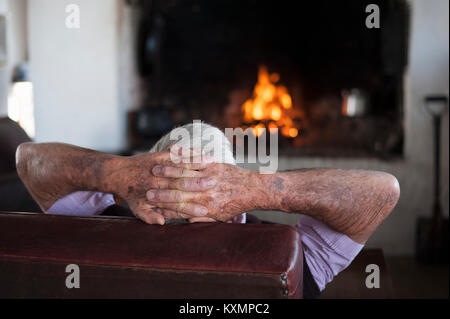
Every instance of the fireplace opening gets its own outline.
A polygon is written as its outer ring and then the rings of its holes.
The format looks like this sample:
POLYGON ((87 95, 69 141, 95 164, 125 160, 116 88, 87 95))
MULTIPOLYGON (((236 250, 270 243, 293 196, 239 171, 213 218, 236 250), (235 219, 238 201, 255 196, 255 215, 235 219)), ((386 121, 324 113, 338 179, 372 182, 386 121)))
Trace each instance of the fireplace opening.
POLYGON ((292 99, 286 87, 282 85, 276 85, 280 78, 279 74, 275 73, 270 74, 265 66, 260 66, 258 73, 257 83, 254 86, 252 98, 246 100, 242 106, 242 119, 244 123, 241 127, 245 130, 250 127, 254 136, 257 137, 265 130, 275 129, 280 131, 282 136, 290 138, 295 138, 298 134, 301 127, 301 109, 293 108, 292 99))
POLYGON ((369 156, 391 158, 403 155, 403 77, 407 62, 409 15, 407 1, 397 0, 362 1, 281 1, 230 0, 160 1, 143 1, 138 36, 137 58, 140 75, 145 82, 146 99, 140 109, 130 114, 130 141, 135 148, 146 148, 174 126, 200 119, 222 128, 251 128, 255 137, 260 134, 258 128, 277 128, 279 133, 279 154, 289 156, 369 156), (367 27, 365 23, 368 14, 364 8, 371 3, 377 4, 382 12, 379 29, 367 27))

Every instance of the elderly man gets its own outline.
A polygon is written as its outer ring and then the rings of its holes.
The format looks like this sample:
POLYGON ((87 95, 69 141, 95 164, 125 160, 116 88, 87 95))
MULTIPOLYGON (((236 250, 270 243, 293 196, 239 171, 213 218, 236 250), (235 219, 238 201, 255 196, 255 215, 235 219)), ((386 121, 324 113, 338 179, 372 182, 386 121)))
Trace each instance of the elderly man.
MULTIPOLYGON (((302 240, 304 253, 304 297, 317 297, 334 276, 347 267, 359 252, 371 234, 391 212, 398 201, 400 191, 397 179, 388 173, 359 170, 319 169, 303 169, 264 175, 238 167, 234 163, 231 146, 227 138, 222 138, 214 154, 204 155, 199 151, 190 152, 188 161, 184 160, 174 162, 174 158, 185 159, 182 149, 193 145, 172 141, 169 134, 157 143, 149 153, 126 157, 110 155, 66 144, 52 143, 35 144, 27 143, 20 145, 16 153, 17 171, 30 193, 46 213, 77 215, 92 215, 101 213, 120 199, 124 200, 135 215, 146 223, 163 225, 166 218, 182 218, 192 222, 222 221, 246 223, 246 212, 257 210, 272 210, 304 214, 296 226, 302 240)), ((202 133, 206 128, 223 137, 221 130, 205 124, 201 124, 202 133)), ((204 147, 206 137, 200 136, 199 144, 204 147)), ((194 130, 191 124, 182 127, 190 132, 194 130)))

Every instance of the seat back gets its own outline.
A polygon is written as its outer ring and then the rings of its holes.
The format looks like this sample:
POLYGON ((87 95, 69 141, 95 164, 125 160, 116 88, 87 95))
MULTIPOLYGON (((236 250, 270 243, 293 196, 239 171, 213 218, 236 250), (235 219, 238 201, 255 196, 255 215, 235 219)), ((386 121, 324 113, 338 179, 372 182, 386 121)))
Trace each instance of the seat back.
POLYGON ((15 213, 0 213, 0 297, 89 298, 302 298, 303 258, 300 236, 292 226, 278 224, 244 224, 212 223, 148 225, 134 218, 124 217, 74 217, 39 214, 15 213), (65 283, 68 275, 66 268, 69 264, 76 264, 79 268, 80 288, 68 289, 65 283))
POLYGON ((23 129, 14 121, 6 117, 2 117, 4 118, 0 118, 0 176, 16 171, 15 164, 15 153, 18 146, 22 143, 31 141, 31 140, 23 129))

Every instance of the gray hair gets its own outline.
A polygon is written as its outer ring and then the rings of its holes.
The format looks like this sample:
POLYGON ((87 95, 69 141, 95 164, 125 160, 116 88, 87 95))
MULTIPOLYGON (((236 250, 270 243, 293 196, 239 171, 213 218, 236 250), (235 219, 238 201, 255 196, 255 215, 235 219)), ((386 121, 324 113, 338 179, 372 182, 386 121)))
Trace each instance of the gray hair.
POLYGON ((207 154, 214 156, 215 162, 236 165, 235 159, 234 158, 232 145, 223 132, 218 128, 206 123, 198 121, 194 121, 194 124, 191 123, 175 128, 170 132, 161 138, 150 150, 150 152, 157 152, 168 151, 170 147, 175 144, 187 148, 198 147, 204 149, 207 154), (185 135, 184 138, 176 138, 182 135, 185 135))
MULTIPOLYGON (((193 124, 188 124, 175 128, 170 132, 164 136, 153 146, 149 152, 155 152, 168 151, 171 145, 177 144, 182 147, 191 148, 192 146, 204 149, 207 154, 214 156, 216 163, 220 163, 236 165, 235 159, 234 158, 232 145, 221 130, 211 125, 195 120, 193 124), (181 139, 175 138, 181 136, 181 139)), ((243 213, 233 218, 233 221, 239 223, 246 223, 246 213, 243 213)), ((166 222, 171 223, 181 221, 178 219, 167 219, 166 222)))

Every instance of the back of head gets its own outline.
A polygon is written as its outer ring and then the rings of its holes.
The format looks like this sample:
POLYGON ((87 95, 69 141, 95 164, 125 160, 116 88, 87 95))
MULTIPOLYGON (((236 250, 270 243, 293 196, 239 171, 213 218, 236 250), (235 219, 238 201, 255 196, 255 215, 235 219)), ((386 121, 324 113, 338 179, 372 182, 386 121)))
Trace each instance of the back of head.
POLYGON ((191 148, 203 149, 208 154, 214 156, 215 162, 236 165, 232 150, 232 145, 221 130, 211 125, 198 121, 194 121, 194 123, 187 124, 173 129, 173 130, 164 136, 151 148, 150 152, 157 152, 168 151, 170 147, 175 144, 184 148, 190 149, 191 148))
MULTIPOLYGON (((236 165, 232 150, 232 146, 230 142, 222 131, 216 127, 199 121, 194 121, 194 124, 187 124, 176 128, 164 136, 151 148, 150 152, 157 152, 168 151, 170 147, 175 144, 188 149, 192 148, 203 149, 208 154, 214 156, 215 162, 227 164, 236 165)), ((241 215, 238 215, 233 218, 234 223, 246 223, 246 214, 242 213, 241 215)))

